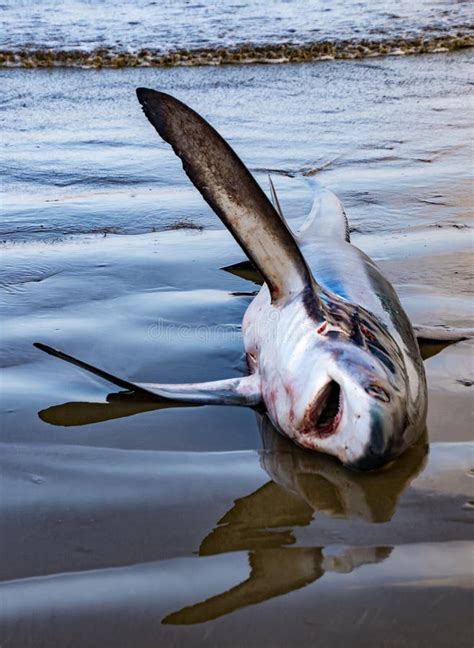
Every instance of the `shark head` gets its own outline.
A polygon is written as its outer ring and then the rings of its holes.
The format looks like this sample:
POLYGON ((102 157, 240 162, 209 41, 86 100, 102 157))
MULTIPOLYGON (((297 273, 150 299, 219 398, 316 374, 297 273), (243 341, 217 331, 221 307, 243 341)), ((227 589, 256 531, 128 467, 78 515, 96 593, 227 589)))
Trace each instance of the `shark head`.
POLYGON ((351 305, 334 302, 326 310, 324 319, 311 327, 301 338, 286 365, 286 372, 280 372, 274 382, 278 382, 277 393, 268 406, 270 417, 278 428, 300 446, 335 456, 345 464, 359 470, 372 470, 380 467, 405 450, 413 441, 413 425, 411 419, 409 382, 403 356, 395 341, 385 328, 369 313, 351 305))
POLYGON ((368 470, 378 468, 400 453, 406 446, 405 440, 408 423, 407 418, 407 384, 401 371, 394 377, 383 363, 366 349, 361 350, 347 341, 326 340, 323 353, 326 361, 319 366, 309 369, 306 389, 301 393, 299 407, 294 408, 301 414, 295 421, 294 439, 298 444, 306 448, 323 451, 336 456, 344 463, 357 469, 368 470))

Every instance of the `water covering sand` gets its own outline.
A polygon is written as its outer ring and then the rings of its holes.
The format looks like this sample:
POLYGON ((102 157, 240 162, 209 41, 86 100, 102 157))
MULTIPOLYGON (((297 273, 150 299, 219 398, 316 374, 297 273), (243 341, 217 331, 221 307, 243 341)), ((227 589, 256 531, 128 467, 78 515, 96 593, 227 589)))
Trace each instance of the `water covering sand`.
POLYGON ((312 177, 335 191, 346 205, 354 241, 376 259, 394 283, 410 316, 419 323, 472 324, 471 117, 466 79, 472 54, 468 51, 419 57, 331 62, 295 66, 110 70, 2 70, 4 130, 2 248, 2 554, 0 594, 1 640, 4 646, 329 646, 445 646, 453 642, 453 623, 458 647, 472 643, 472 442, 472 344, 465 342, 446 348, 426 361, 430 401, 427 438, 380 474, 362 475, 345 470, 335 461, 299 450, 278 436, 254 411, 235 408, 164 408, 129 397, 110 395, 108 385, 32 348, 39 339, 134 381, 211 380, 244 372, 240 331, 242 315, 258 286, 220 268, 242 261, 242 253, 186 179, 178 162, 145 120, 133 94, 136 86, 151 86, 176 94, 209 118, 231 142, 265 188, 271 171, 287 219, 296 227, 310 208, 312 177))

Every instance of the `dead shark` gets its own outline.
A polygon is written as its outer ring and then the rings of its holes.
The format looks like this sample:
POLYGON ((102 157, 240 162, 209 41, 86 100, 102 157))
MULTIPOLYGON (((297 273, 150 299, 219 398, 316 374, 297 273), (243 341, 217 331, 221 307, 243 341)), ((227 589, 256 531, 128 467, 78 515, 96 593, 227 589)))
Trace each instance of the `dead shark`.
POLYGON ((196 384, 132 383, 38 342, 35 347, 77 365, 118 386, 158 400, 199 405, 209 404, 254 406, 263 405, 275 428, 300 446, 335 456, 344 464, 363 471, 378 468, 411 447, 425 428, 427 401, 426 379, 417 336, 426 342, 451 342, 471 337, 472 331, 412 326, 393 287, 370 258, 351 243, 346 215, 337 197, 327 189, 318 189, 311 213, 297 234, 292 232, 284 218, 272 184, 273 205, 244 164, 228 144, 201 116, 171 95, 140 87, 136 92, 144 112, 161 137, 171 145, 189 178, 237 241, 265 283, 245 313, 242 330, 249 376, 196 384))

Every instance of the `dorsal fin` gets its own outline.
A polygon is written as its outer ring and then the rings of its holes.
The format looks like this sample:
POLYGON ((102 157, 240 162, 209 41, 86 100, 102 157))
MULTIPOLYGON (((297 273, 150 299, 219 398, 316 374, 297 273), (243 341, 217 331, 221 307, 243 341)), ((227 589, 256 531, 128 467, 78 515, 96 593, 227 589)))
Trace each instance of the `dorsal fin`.
POLYGON ((348 220, 343 206, 338 197, 330 190, 322 186, 316 180, 311 180, 311 185, 314 192, 314 196, 311 210, 299 231, 298 238, 301 242, 305 242, 323 237, 327 237, 344 241, 350 242, 350 236, 348 220))
POLYGON ((138 88, 137 95, 145 114, 162 138, 169 143, 182 161, 184 170, 204 198, 231 232, 244 251, 261 273, 270 290, 273 301, 281 299, 314 285, 314 281, 295 239, 249 171, 222 137, 198 114, 180 101, 169 95, 149 89, 138 88))

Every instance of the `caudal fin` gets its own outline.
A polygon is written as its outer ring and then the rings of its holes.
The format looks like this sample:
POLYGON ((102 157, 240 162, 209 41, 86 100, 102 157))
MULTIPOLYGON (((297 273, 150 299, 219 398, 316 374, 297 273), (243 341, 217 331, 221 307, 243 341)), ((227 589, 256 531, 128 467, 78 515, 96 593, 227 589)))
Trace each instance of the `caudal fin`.
POLYGON ((261 273, 271 292, 273 301, 301 291, 315 283, 293 236, 249 171, 229 145, 207 122, 188 106, 168 94, 139 87, 137 95, 145 114, 162 138, 170 144, 183 163, 184 170, 204 198, 231 232, 244 251, 261 273))

